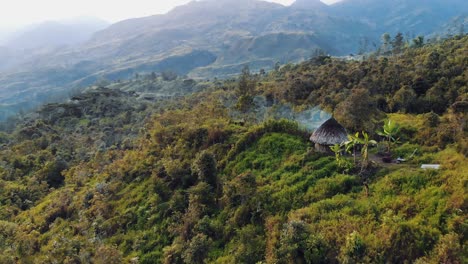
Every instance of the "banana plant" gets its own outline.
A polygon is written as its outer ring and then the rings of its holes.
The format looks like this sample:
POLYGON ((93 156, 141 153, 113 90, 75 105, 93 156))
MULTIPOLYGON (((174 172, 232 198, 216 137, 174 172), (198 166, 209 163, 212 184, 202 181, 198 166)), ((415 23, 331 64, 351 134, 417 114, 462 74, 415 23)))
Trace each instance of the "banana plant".
POLYGON ((335 146, 330 146, 330 148, 335 154, 336 161, 339 162, 341 158, 341 154, 343 150, 342 146, 338 144, 333 145, 335 146))
POLYGON ((344 142, 344 145, 347 153, 353 153, 354 159, 354 164, 356 164, 356 148, 360 143, 359 132, 355 132, 357 133, 354 135, 348 135, 348 141, 344 142))
POLYGON ((369 161, 369 157, 368 153, 369 147, 377 144, 378 143, 374 140, 371 140, 369 137, 368 133, 367 133, 363 131, 362 133, 363 137, 362 139, 360 138, 358 138, 360 144, 362 144, 362 147, 361 152, 362 156, 361 171, 363 171, 368 167, 369 161))
POLYGON ((389 119, 384 124, 383 129, 382 131, 378 131, 377 134, 386 138, 387 150, 388 153, 391 153, 392 144, 395 144, 399 142, 399 138, 397 138, 397 136, 400 131, 400 127, 397 123, 393 122, 389 119))
POLYGON ((342 152, 344 151, 343 145, 335 144, 335 145, 330 147, 331 150, 335 153, 335 157, 339 168, 343 169, 343 173, 347 173, 348 172, 353 168, 353 164, 342 156, 342 152))

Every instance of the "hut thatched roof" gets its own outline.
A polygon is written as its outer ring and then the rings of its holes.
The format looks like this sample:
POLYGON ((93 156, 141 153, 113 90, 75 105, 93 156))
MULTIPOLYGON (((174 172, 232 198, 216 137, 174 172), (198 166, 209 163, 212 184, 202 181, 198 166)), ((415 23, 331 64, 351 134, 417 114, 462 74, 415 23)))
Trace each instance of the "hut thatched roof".
POLYGON ((327 145, 332 146, 330 145, 340 144, 348 140, 348 135, 344 127, 337 122, 334 118, 331 118, 324 123, 316 130, 315 130, 310 139, 313 142, 322 145, 327 145))

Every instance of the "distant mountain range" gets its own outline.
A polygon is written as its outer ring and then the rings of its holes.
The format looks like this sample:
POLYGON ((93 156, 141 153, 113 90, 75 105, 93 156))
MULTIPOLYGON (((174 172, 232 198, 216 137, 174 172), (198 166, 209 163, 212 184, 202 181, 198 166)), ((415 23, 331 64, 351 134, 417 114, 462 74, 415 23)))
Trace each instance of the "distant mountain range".
POLYGON ((48 21, 41 23, 27 26, 14 32, 8 32, 0 33, 0 73, 20 67, 24 70, 24 64, 29 64, 39 58, 49 57, 56 53, 84 43, 90 39, 94 33, 107 27, 109 23, 94 17, 81 17, 62 21, 48 21))
POLYGON ((35 25, 29 26, 9 38, 4 45, 10 48, 25 50, 43 48, 47 48, 63 46, 71 46, 84 43, 89 40, 94 33, 109 26, 108 22, 92 17, 84 17, 63 21, 48 21, 35 25))
POLYGON ((452 18, 456 16, 468 13, 468 4, 466 0, 387 0, 383 1, 379 0, 345 0, 332 6, 331 14, 345 17, 356 18, 367 23, 379 32, 387 32, 394 34, 398 32, 408 33, 419 35, 428 35, 452 18))
MULTIPOLYGON (((76 46, 59 48, 55 45, 43 44, 32 39, 48 32, 61 32, 60 26, 47 24, 43 27, 59 29, 50 31, 38 28, 16 39, 17 43, 6 49, 0 47, 0 61, 7 62, 0 65, 0 102, 4 109, 0 116, 6 116, 20 108, 28 108, 55 96, 64 94, 73 87, 83 87, 103 78, 113 80, 127 78, 138 72, 164 71, 169 70, 196 78, 223 77, 238 73, 244 65, 249 64, 252 69, 270 69, 277 63, 297 62, 311 57, 318 48, 334 55, 344 55, 357 52, 364 39, 370 48, 379 45, 380 37, 384 32, 394 33, 402 32, 409 36, 428 35, 441 30, 456 17, 468 14, 468 4, 463 0, 347 0, 328 6, 317 0, 299 0, 287 7, 273 3, 254 0, 207 0, 192 2, 174 9, 167 14, 126 20, 112 25, 96 33, 85 42, 76 46), (30 43, 39 43, 29 54, 18 53, 12 46, 30 48, 30 43), (45 45, 54 49, 39 52, 35 50, 45 45)), ((52 37, 50 43, 67 45, 69 40, 75 43, 81 42, 86 34, 77 34, 77 39, 61 34, 55 34, 68 40, 52 37)))

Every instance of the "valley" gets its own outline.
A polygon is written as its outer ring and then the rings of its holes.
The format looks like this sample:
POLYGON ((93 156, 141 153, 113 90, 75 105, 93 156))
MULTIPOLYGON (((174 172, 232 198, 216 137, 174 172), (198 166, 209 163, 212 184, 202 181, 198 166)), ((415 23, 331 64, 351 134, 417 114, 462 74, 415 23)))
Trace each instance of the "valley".
MULTIPOLYGON (((428 36, 426 40, 436 40, 438 35, 446 35, 447 31, 457 34, 466 22, 463 18, 468 12, 465 2, 458 0, 404 1, 348 0, 330 5, 326 5, 317 0, 298 1, 290 6, 255 0, 208 0, 191 2, 175 8, 166 14, 126 20, 111 25, 95 33, 85 42, 69 46, 50 46, 24 50, 29 42, 39 45, 37 37, 49 34, 51 43, 68 44, 64 41, 74 39, 62 32, 61 42, 54 42, 58 29, 46 25, 21 37, 10 47, 0 48, 0 119, 4 120, 18 113, 31 110, 46 102, 58 102, 70 96, 74 91, 82 89, 102 79, 113 81, 130 78, 136 73, 145 73, 169 71, 195 79, 227 78, 237 75, 246 64, 254 71, 274 69, 275 65, 301 62, 309 59, 319 52, 336 56, 346 56, 352 54, 363 54, 377 50, 382 45, 381 36, 387 32, 393 37, 399 32, 403 33, 408 46, 416 36, 428 36)), ((78 30, 66 29, 77 37, 78 30)))

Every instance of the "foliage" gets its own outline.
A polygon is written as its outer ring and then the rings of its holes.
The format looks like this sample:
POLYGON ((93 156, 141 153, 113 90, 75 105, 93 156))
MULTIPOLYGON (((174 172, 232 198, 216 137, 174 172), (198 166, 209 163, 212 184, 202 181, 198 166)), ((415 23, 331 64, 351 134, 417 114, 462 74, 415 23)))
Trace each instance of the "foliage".
POLYGON ((237 90, 238 101, 236 107, 243 112, 245 112, 253 107, 253 102, 256 84, 256 80, 252 75, 248 66, 245 66, 242 70, 242 72, 239 79, 237 90))
POLYGON ((199 181, 203 181, 208 183, 215 188, 217 187, 217 174, 216 161, 213 155, 204 151, 198 155, 195 160, 192 167, 192 171, 196 173, 199 181))
POLYGON ((353 136, 352 134, 348 135, 348 141, 344 142, 344 144, 346 152, 351 153, 352 153, 353 156, 354 162, 355 165, 357 161, 356 149, 358 145, 359 144, 360 144, 359 132, 356 132, 353 136), (351 151, 352 149, 352 152, 351 151))
POLYGON ((398 133, 400 132, 400 128, 398 124, 389 119, 390 120, 385 121, 382 131, 378 131, 377 134, 386 138, 387 148, 387 153, 391 153, 392 145, 398 142, 399 138, 397 138, 398 133))
POLYGON ((353 164, 345 158, 342 155, 345 150, 342 145, 336 144, 335 145, 330 147, 333 152, 335 153, 335 157, 337 164, 339 168, 343 169, 344 172, 348 172, 353 168, 353 164))
MULTIPOLYGON (((447 40, 442 43, 402 49, 398 56, 371 58, 361 61, 343 61, 325 56, 296 65, 288 65, 257 78, 256 97, 269 96, 273 105, 287 102, 299 110, 306 104, 319 104, 325 109, 337 111, 354 131, 369 131, 351 135, 348 145, 332 147, 335 157, 315 152, 308 138, 309 134, 293 120, 241 121, 236 120, 239 80, 187 83, 179 79, 163 84, 183 90, 199 87, 199 92, 184 97, 153 101, 141 98, 145 92, 164 81, 145 81, 144 76, 130 82, 112 83, 108 87, 92 89, 74 98, 73 102, 46 106, 0 135, 0 263, 338 263, 466 263, 466 187, 468 166, 466 162, 466 59, 460 55, 468 41, 466 37, 447 40), (376 137, 373 128, 387 118, 382 134, 394 153, 407 158, 415 152, 412 160, 404 164, 368 164, 378 160, 371 149, 376 137), (358 162, 358 144, 361 148, 361 171, 353 169, 352 159, 341 152, 354 151, 358 162), (441 163, 442 170, 420 170, 420 163, 441 163), (397 137, 406 143, 394 147, 397 137), (299 87, 287 82, 299 79, 299 87), (362 99, 366 99, 355 109, 351 108, 362 99)), ((245 115, 256 113, 258 105, 252 105, 245 115)))
POLYGON ((366 132, 362 132, 363 138, 361 139, 359 139, 359 143, 362 144, 361 152, 362 156, 362 160, 361 171, 364 171, 367 167, 369 163, 369 147, 377 144, 378 143, 374 140, 371 140, 366 132))

